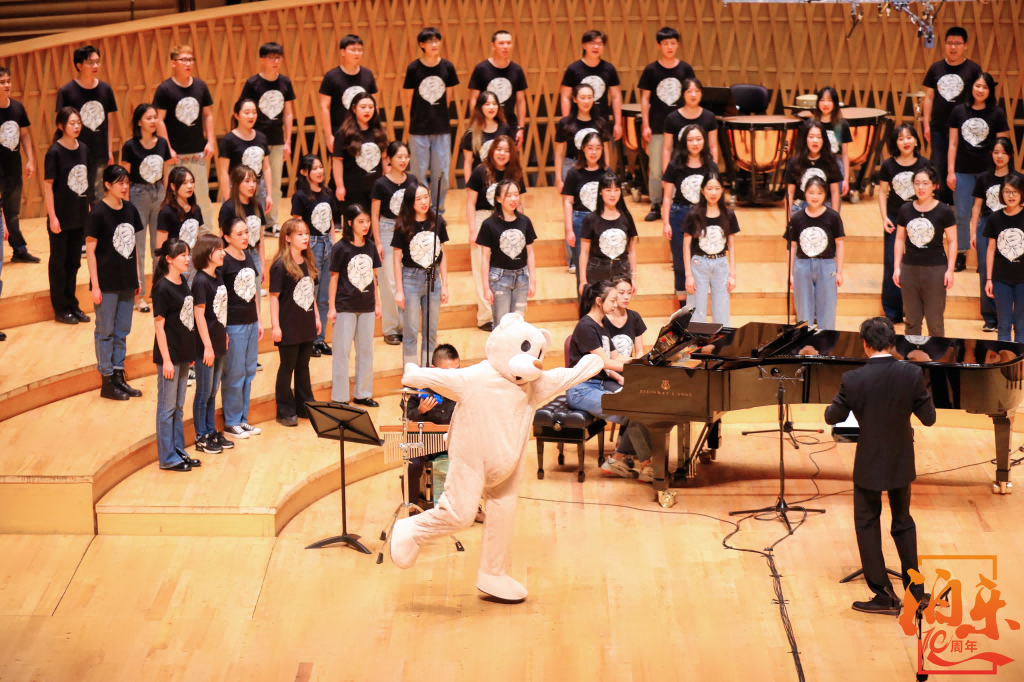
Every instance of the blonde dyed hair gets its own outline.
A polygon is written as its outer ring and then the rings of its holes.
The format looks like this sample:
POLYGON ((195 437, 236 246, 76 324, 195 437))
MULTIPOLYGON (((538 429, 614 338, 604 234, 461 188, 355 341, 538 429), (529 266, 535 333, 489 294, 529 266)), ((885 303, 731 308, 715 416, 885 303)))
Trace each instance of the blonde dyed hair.
MULTIPOLYGON (((290 218, 281 227, 278 250, 275 261, 282 260, 286 273, 297 281, 305 276, 302 271, 301 264, 296 262, 292 256, 291 248, 287 238, 296 233, 299 229, 303 229, 311 235, 308 225, 300 219, 290 218)), ((318 270, 312 248, 308 247, 300 253, 307 267, 308 275, 312 278, 317 278, 318 270)))

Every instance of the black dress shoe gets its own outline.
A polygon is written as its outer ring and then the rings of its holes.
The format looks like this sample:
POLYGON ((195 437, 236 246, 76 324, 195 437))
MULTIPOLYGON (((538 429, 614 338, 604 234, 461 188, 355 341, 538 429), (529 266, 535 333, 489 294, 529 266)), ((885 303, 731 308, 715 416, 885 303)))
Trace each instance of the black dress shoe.
POLYGON ((285 417, 279 416, 276 419, 277 423, 287 427, 294 427, 298 426, 298 420, 297 416, 289 416, 285 417))
POLYGON ((661 206, 653 203, 648 214, 644 218, 645 222, 651 222, 662 219, 661 206))
POLYGON ((197 468, 202 466, 201 460, 194 458, 190 457, 184 450, 176 449, 176 453, 181 457, 183 461, 187 463, 193 468, 197 468))
POLYGON ((966 253, 958 253, 955 261, 954 272, 960 272, 966 270, 966 253))
POLYGON ((176 465, 169 467, 161 467, 162 470, 167 471, 171 471, 186 472, 191 471, 192 467, 188 462, 182 461, 176 465))
POLYGON ((7 338, 6 334, 4 332, 0 331, 0 341, 5 341, 7 338))
POLYGON ((488 322, 481 325, 479 325, 479 329, 485 332, 490 333, 493 329, 493 322, 488 322))
POLYGON ((384 341, 387 345, 396 346, 402 344, 402 337, 399 335, 384 335, 384 341))
POLYGON ((901 605, 899 601, 883 595, 875 595, 875 597, 869 601, 857 601, 852 604, 853 610, 866 613, 893 616, 899 616, 901 605))
POLYGON ((90 317, 82 311, 78 309, 75 309, 70 312, 79 322, 85 323, 90 322, 90 317))
POLYGON ((374 408, 379 407, 379 403, 371 398, 365 398, 361 399, 354 399, 351 403, 362 406, 374 408))
POLYGON ((24 263, 40 263, 41 259, 30 254, 26 249, 22 251, 15 251, 12 255, 11 262, 24 263))
POLYGON ((314 350, 320 351, 316 355, 321 355, 332 356, 332 348, 323 341, 319 341, 314 343, 314 350))
POLYGON ((322 356, 320 351, 317 347, 315 343, 314 344, 311 349, 311 357, 318 357, 322 356))
POLYGON ((78 318, 70 312, 58 314, 55 316, 55 320, 60 323, 70 325, 77 325, 79 322, 78 318))

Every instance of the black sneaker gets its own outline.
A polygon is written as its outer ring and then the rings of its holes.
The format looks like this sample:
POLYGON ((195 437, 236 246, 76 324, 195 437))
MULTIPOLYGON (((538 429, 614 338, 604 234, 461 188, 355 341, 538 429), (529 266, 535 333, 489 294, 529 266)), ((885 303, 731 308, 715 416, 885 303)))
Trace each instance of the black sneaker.
POLYGON ((371 398, 365 398, 361 399, 355 399, 351 402, 354 404, 366 407, 375 408, 379 407, 379 403, 371 398))
POLYGON ((898 616, 902 605, 899 601, 883 595, 876 595, 869 601, 857 601, 852 604, 853 610, 865 613, 894 616, 898 616))
POLYGON ((16 251, 12 254, 11 263, 40 263, 41 259, 31 254, 26 250, 21 251, 16 251))
POLYGON ((318 355, 332 356, 332 350, 330 346, 323 341, 319 341, 315 343, 313 347, 315 351, 319 351, 318 355))
POLYGON ((287 427, 294 427, 298 426, 298 420, 297 416, 278 416, 276 419, 277 423, 287 427))
POLYGON ((651 208, 648 214, 644 217, 645 222, 651 222, 663 219, 662 218, 661 207, 657 204, 652 204, 651 208))
POLYGON ((983 332, 987 332, 989 333, 998 331, 997 325, 986 321, 983 325, 982 330, 983 332))
POLYGON ((262 364, 258 363, 257 364, 257 371, 262 371, 264 368, 262 364))
POLYGON ((966 253, 958 253, 956 257, 955 263, 954 272, 963 272, 966 268, 966 253))
POLYGON ((210 454, 220 454, 224 449, 214 440, 209 437, 213 434, 207 434, 197 438, 195 442, 195 451, 210 454))
POLYGON ((83 312, 79 309, 73 309, 70 314, 74 316, 79 322, 85 323, 90 322, 90 317, 83 312))
POLYGON ((211 439, 215 439, 216 442, 223 450, 235 448, 234 442, 227 438, 226 438, 224 434, 220 431, 216 431, 211 435, 211 439))

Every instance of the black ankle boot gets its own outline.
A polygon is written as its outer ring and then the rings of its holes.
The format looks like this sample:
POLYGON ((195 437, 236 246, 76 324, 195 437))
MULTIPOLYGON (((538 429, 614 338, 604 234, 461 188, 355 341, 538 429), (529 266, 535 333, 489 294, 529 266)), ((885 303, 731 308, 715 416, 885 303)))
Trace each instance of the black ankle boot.
POLYGON ((112 383, 119 389, 131 397, 142 397, 142 391, 133 388, 127 384, 124 374, 124 370, 114 370, 112 377, 112 383))
POLYGON ((129 400, 129 395, 122 390, 113 381, 113 376, 103 376, 102 379, 103 382, 100 397, 107 399, 121 401, 125 401, 129 400))

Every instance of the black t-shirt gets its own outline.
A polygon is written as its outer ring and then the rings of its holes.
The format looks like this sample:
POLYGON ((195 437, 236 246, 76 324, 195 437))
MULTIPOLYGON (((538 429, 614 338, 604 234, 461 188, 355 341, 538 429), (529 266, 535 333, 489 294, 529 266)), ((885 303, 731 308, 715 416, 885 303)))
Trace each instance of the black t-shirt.
MULTIPOLYGON (((992 281, 1013 285, 1024 283, 1024 218, 1024 212, 1018 211, 1014 216, 1008 216, 1001 210, 992 213, 986 222, 984 235, 990 239, 995 239, 996 247, 991 277, 992 281)), ((980 253, 979 258, 988 257, 980 253)))
POLYGON ((972 197, 982 199, 981 212, 981 217, 986 217, 995 211, 999 211, 1005 208, 1002 202, 1001 194, 1003 183, 1010 173, 1001 177, 995 175, 994 170, 977 175, 972 197))
MULTIPOLYGON (((509 136, 514 142, 515 138, 515 133, 509 125, 498 121, 496 130, 493 132, 483 132, 481 136, 481 146, 479 152, 473 154, 473 168, 480 164, 483 158, 486 158, 494 139, 499 136, 504 135, 509 136)), ((460 145, 460 150, 464 151, 473 152, 473 137, 472 130, 467 128, 460 145)))
POLYGON ((693 206, 699 202, 701 195, 701 186, 706 175, 710 172, 719 173, 717 164, 712 160, 708 167, 690 168, 684 160, 682 166, 671 162, 663 174, 662 181, 674 185, 673 203, 682 206, 693 206))
POLYGON ((794 201, 804 200, 804 190, 808 181, 815 176, 822 178, 827 183, 826 196, 826 201, 831 199, 831 185, 842 181, 842 175, 837 161, 833 160, 832 164, 826 165, 824 158, 820 156, 817 160, 810 160, 805 164, 803 173, 798 177, 797 158, 793 159, 789 162, 786 173, 786 185, 795 185, 794 201))
POLYGON ((251 254, 246 251, 242 260, 235 259, 230 253, 225 252, 224 263, 217 271, 221 275, 227 291, 227 326, 250 324, 258 321, 256 294, 260 286, 260 277, 251 254))
POLYGON ((821 123, 825 129, 827 139, 829 141, 832 153, 837 155, 841 155, 841 145, 851 143, 853 140, 849 122, 844 119, 837 124, 826 122, 821 123))
POLYGON ((21 129, 31 127, 24 106, 11 98, 8 107, 0 109, 0 177, 20 178, 22 171, 20 148, 21 129))
POLYGON ((371 200, 380 200, 380 208, 379 217, 395 220, 401 208, 405 193, 408 189, 416 187, 418 181, 412 173, 406 173, 405 183, 397 184, 384 175, 380 177, 375 181, 371 191, 371 200))
POLYGON ((666 117, 679 105, 682 95, 682 83, 688 78, 696 78, 695 73, 689 64, 681 60, 674 68, 664 67, 658 60, 647 65, 641 75, 637 87, 642 90, 651 91, 650 101, 649 122, 653 134, 662 134, 666 117))
POLYGON ((77 149, 69 150, 56 141, 46 153, 44 161, 44 180, 53 180, 54 209, 62 230, 80 229, 84 227, 89 207, 89 196, 91 192, 91 183, 88 170, 89 159, 86 144, 79 142, 77 149))
POLYGON ((446 221, 442 218, 438 218, 437 235, 436 241, 432 233, 433 226, 430 221, 416 222, 416 231, 411 240, 407 240, 404 234, 396 227, 392 241, 391 246, 402 251, 402 267, 425 269, 433 264, 439 263, 442 257, 441 245, 449 240, 446 228, 446 221), (434 246, 432 261, 431 254, 431 246, 432 242, 434 246))
POLYGON ((627 318, 623 326, 617 328, 608 315, 604 316, 603 325, 610 338, 611 347, 618 351, 619 355, 626 358, 633 357, 635 338, 643 336, 647 328, 640 314, 633 310, 627 309, 627 318))
POLYGON ((943 243, 944 229, 957 225, 953 208, 942 202, 938 202, 934 208, 927 212, 921 212, 914 205, 914 201, 908 201, 901 207, 898 218, 898 224, 906 229, 907 235, 902 263, 920 266, 947 265, 947 259, 943 243))
POLYGON ((799 211, 792 216, 786 234, 787 242, 797 242, 797 258, 802 259, 816 258, 823 259, 834 259, 836 252, 835 239, 846 237, 841 217, 838 212, 826 206, 824 213, 817 217, 812 217, 807 214, 806 209, 799 211))
POLYGON ((450 134, 451 130, 447 97, 447 88, 457 86, 459 82, 454 65, 445 59, 441 59, 438 64, 432 67, 426 66, 419 58, 408 65, 402 89, 413 90, 409 128, 409 134, 420 135, 450 134))
MULTIPOLYGON (((371 191, 374 183, 382 174, 382 167, 383 151, 374 140, 374 131, 369 128, 360 132, 362 139, 360 150, 357 156, 353 156, 349 151, 347 142, 340 130, 336 132, 334 149, 332 151, 333 156, 342 158, 343 168, 343 180, 346 190, 346 201, 353 201, 356 195, 368 195, 371 191)), ((368 210, 369 206, 363 207, 368 210)))
POLYGON ((105 293, 135 290, 139 285, 136 242, 136 233, 144 230, 145 226, 135 206, 130 201, 123 201, 120 209, 113 209, 102 200, 92 207, 86 221, 85 236, 97 239, 96 251, 97 271, 100 290, 105 293))
POLYGON ((319 191, 315 192, 305 187, 296 191, 292 198, 291 207, 292 215, 299 215, 310 229, 312 236, 329 235, 332 225, 337 226, 340 222, 341 216, 339 206, 332 192, 322 187, 319 191))
POLYGON ((515 110, 516 101, 518 92, 527 90, 528 86, 524 71, 518 64, 511 62, 507 67, 501 68, 496 67, 487 59, 475 66, 468 83, 468 90, 490 91, 495 94, 504 110, 506 121, 512 126, 518 126, 518 121, 515 110))
POLYGON ((587 65, 581 58, 569 65, 564 74, 560 85, 572 88, 581 83, 585 83, 593 87, 596 104, 600 105, 599 110, 607 114, 611 113, 609 102, 609 88, 620 85, 620 80, 616 68, 607 61, 601 60, 597 66, 593 67, 587 65))
POLYGON ((330 262, 330 273, 338 273, 338 282, 336 292, 335 307, 338 312, 359 313, 373 313, 375 308, 375 293, 374 270, 382 266, 374 241, 367 239, 362 246, 356 246, 352 243, 344 240, 337 241, 332 248, 330 262))
MULTIPOLYGON (((212 277, 204 271, 197 272, 192 285, 193 302, 194 306, 204 306, 204 315, 215 357, 223 357, 227 352, 226 327, 228 317, 227 287, 218 268, 212 277)), ((197 331, 195 335, 196 360, 200 361, 204 354, 205 346, 201 336, 197 331)))
POLYGON ((316 300, 315 281, 309 275, 306 263, 299 264, 304 276, 298 281, 286 271, 283 260, 279 258, 272 264, 269 274, 269 293, 279 295, 279 323, 282 333, 281 341, 274 345, 293 345, 315 341, 317 335, 315 304, 316 300))
MULTIPOLYGON (((569 366, 576 366, 580 360, 599 348, 603 348, 606 354, 610 357, 612 348, 609 334, 603 325, 597 322, 588 314, 583 316, 577 324, 571 337, 569 352, 569 366)), ((610 379, 603 369, 594 378, 605 380, 610 379)))
POLYGON ((573 211, 590 212, 596 210, 599 201, 598 186, 600 178, 607 173, 609 169, 586 170, 573 167, 568 173, 563 184, 562 196, 574 196, 573 211))
POLYGON ((696 214, 692 211, 688 214, 683 226, 684 233, 691 235, 691 256, 715 256, 726 253, 728 249, 727 237, 740 231, 735 213, 729 209, 720 209, 720 216, 706 218, 706 227, 703 238, 699 234, 696 214))
POLYGON ((150 149, 145 148, 139 139, 132 138, 124 143, 121 153, 121 161, 129 164, 129 180, 132 184, 145 185, 153 185, 163 180, 164 163, 171 158, 169 145, 163 137, 156 137, 156 144, 150 149))
MULTIPOLYGON (((555 136, 555 143, 566 143, 566 149, 565 158, 570 159, 578 159, 579 149, 587 135, 592 132, 598 133, 603 143, 611 141, 610 131, 606 125, 597 125, 594 119, 582 121, 572 115, 561 118, 556 127, 555 136)), ((555 171, 561 172, 560 168, 555 171)))
MULTIPOLYGON (((245 220, 249 233, 249 240, 248 247, 254 248, 258 247, 265 222, 265 212, 254 196, 247 204, 243 205, 245 220)), ((220 208, 218 223, 223 234, 227 234, 230 230, 232 224, 236 218, 235 200, 227 199, 220 208)))
POLYGON ((279 74, 276 80, 270 81, 263 78, 259 73, 247 79, 238 100, 246 98, 253 99, 257 104, 258 115, 254 128, 265 135, 269 145, 277 146, 285 144, 284 135, 284 115, 285 103, 297 99, 290 80, 287 76, 279 74))
POLYGON ((378 90, 373 73, 368 69, 362 66, 356 75, 349 75, 343 71, 339 65, 328 71, 324 77, 320 86, 319 94, 331 97, 330 110, 331 131, 337 131, 344 119, 353 98, 357 95, 364 92, 371 95, 376 94, 378 90))
MULTIPOLYGON (((495 170, 493 182, 487 183, 487 168, 483 165, 479 165, 472 172, 466 183, 466 189, 477 192, 477 197, 475 205, 475 209, 479 211, 494 211, 495 192, 498 184, 505 178, 505 170, 495 170)), ((526 190, 520 179, 519 188, 521 193, 525 194, 526 190)))
POLYGON ((891 216, 897 216, 903 204, 907 201, 913 201, 915 197, 913 182, 913 176, 918 170, 931 166, 930 160, 922 156, 918 156, 910 166, 904 166, 898 163, 895 157, 890 156, 883 161, 879 173, 879 180, 889 183, 890 189, 887 198, 887 213, 891 216))
POLYGON ((708 138, 711 132, 716 131, 718 127, 718 121, 716 116, 710 111, 705 108, 702 108, 700 115, 693 119, 685 118, 678 109, 668 114, 664 123, 663 133, 673 137, 673 145, 681 144, 685 145, 685 141, 680 138, 683 128, 689 125, 694 124, 698 125, 705 131, 705 144, 708 144, 708 138))
POLYGON ((167 131, 169 143, 176 153, 189 155, 203 152, 206 144, 206 138, 203 126, 202 109, 213 104, 213 99, 205 82, 193 76, 192 83, 187 87, 182 87, 172 79, 167 79, 158 86, 153 97, 153 107, 166 112, 164 121, 167 131))
POLYGON ((930 125, 944 131, 948 127, 947 122, 954 107, 970 99, 973 84, 983 71, 978 64, 968 59, 956 66, 951 66, 943 59, 933 64, 928 70, 924 78, 923 85, 936 91, 932 107, 930 125))
POLYGON ((198 205, 194 206, 181 219, 177 206, 165 205, 160 210, 158 214, 157 227, 158 232, 167 232, 168 239, 175 238, 183 240, 188 244, 190 249, 194 247, 199 234, 200 228, 204 223, 201 210, 198 205))
POLYGON ((527 267, 527 246, 533 243, 537 238, 532 222, 527 216, 517 213, 515 220, 510 222, 499 217, 500 210, 484 221, 478 233, 476 243, 491 249, 489 266, 506 270, 517 270, 527 267))
POLYGON ((91 160, 105 164, 108 160, 108 122, 109 114, 118 110, 113 90, 106 82, 98 81, 97 87, 90 89, 83 88, 77 81, 73 80, 58 89, 55 112, 67 106, 75 107, 79 112, 82 123, 79 141, 85 143, 89 151, 91 160))
MULTIPOLYGON (((154 317, 165 318, 164 330, 171 362, 177 366, 195 360, 196 345, 195 341, 194 300, 186 278, 182 276, 179 284, 176 285, 166 278, 161 278, 153 285, 152 296, 154 317)), ((162 365, 163 361, 158 342, 154 338, 153 358, 156 365, 162 365)))
POLYGON ((269 144, 266 136, 258 130, 254 130, 254 136, 252 140, 245 140, 236 135, 234 131, 230 131, 220 140, 218 157, 229 159, 228 175, 240 164, 254 171, 259 180, 262 176, 264 158, 269 155, 269 144))
POLYGON ((590 257, 607 262, 628 263, 628 251, 629 241, 638 236, 635 227, 622 215, 613 220, 605 219, 595 211, 584 218, 581 234, 581 239, 590 241, 590 257))
POLYGON ((959 137, 954 169, 955 173, 977 174, 985 171, 992 165, 991 154, 998 134, 1008 132, 1009 128, 1004 110, 998 106, 977 110, 962 104, 954 108, 949 118, 949 128, 958 130, 959 137))

